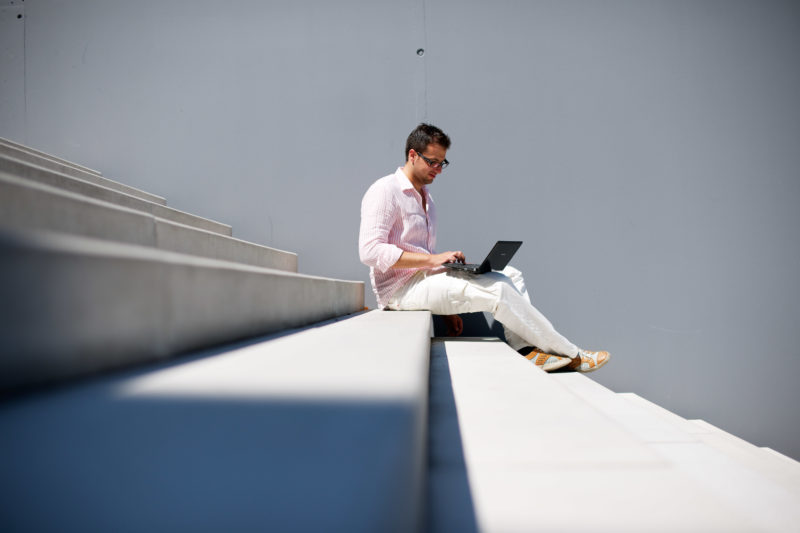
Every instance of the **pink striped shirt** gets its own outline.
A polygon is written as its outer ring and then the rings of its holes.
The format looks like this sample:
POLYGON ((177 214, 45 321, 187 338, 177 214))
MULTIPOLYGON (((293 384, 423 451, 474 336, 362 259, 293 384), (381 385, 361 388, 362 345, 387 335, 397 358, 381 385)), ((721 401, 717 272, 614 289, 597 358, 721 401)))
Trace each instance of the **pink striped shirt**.
POLYGON ((423 208, 421 195, 416 191, 401 167, 393 174, 383 177, 371 185, 362 200, 359 245, 360 260, 370 267, 370 279, 380 308, 384 308, 395 291, 407 283, 420 268, 392 269, 404 251, 433 254, 436 241, 436 219, 434 202, 426 187, 422 189, 426 197, 427 213, 423 208))

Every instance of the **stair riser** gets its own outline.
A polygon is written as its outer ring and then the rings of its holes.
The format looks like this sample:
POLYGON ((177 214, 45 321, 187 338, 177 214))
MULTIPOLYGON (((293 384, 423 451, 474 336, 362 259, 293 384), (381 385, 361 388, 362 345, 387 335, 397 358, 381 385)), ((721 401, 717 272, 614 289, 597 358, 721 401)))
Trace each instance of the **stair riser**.
POLYGON ((32 181, 91 198, 107 202, 152 214, 165 219, 229 236, 232 234, 230 226, 154 203, 117 191, 23 162, 18 160, 0 157, 0 172, 5 172, 15 177, 32 181))
POLYGON ((5 259, 0 265, 0 299, 3 303, 0 318, 5 330, 4 356, 0 361, 0 390, 72 377, 126 365, 158 360, 183 351, 299 326, 354 312, 363 308, 363 283, 331 280, 250 267, 241 267, 164 252, 143 254, 139 257, 108 255, 88 248, 84 253, 0 241, 0 253, 5 259))
POLYGON ((166 250, 293 272, 297 271, 297 254, 281 251, 158 218, 146 213, 87 198, 46 186, 0 174, 0 226, 60 232, 115 241, 154 247, 166 250))
POLYGON ((86 170, 70 163, 66 163, 52 158, 34 153, 27 150, 0 143, 0 156, 5 156, 38 166, 85 181, 96 184, 158 204, 167 205, 164 198, 123 184, 103 177, 98 172, 86 170))
POLYGON ((21 151, 50 160, 90 173, 100 176, 103 175, 98 171, 70 161, 68 161, 59 157, 4 138, 0 138, 0 146, 3 146, 21 151))

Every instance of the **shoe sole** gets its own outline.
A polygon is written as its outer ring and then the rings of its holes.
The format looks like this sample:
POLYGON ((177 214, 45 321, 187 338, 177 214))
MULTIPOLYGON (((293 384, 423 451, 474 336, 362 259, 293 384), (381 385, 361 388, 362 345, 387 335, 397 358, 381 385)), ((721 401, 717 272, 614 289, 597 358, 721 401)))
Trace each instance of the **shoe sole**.
POLYGON ((599 363, 594 367, 590 368, 586 370, 583 370, 579 368, 575 370, 576 372, 585 373, 589 373, 597 370, 606 364, 607 364, 611 357, 610 353, 606 358, 606 359, 599 363))
POLYGON ((545 363, 541 368, 546 372, 551 372, 563 368, 571 363, 573 360, 567 357, 564 357, 563 359, 553 363, 545 363))

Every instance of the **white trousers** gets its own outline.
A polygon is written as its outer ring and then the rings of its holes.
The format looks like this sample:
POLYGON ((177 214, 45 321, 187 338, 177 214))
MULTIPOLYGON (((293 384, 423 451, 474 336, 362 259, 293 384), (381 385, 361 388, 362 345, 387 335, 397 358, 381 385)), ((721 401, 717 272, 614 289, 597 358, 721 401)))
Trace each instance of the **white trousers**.
POLYGON ((574 357, 579 350, 576 346, 555 330, 549 320, 531 304, 521 272, 509 265, 501 272, 490 272, 478 275, 455 271, 440 272, 434 273, 428 270, 420 271, 403 287, 394 294, 386 308, 397 310, 429 310, 434 314, 448 315, 473 312, 488 312, 503 325, 508 344, 515 350, 528 346, 534 346, 546 352, 574 357))

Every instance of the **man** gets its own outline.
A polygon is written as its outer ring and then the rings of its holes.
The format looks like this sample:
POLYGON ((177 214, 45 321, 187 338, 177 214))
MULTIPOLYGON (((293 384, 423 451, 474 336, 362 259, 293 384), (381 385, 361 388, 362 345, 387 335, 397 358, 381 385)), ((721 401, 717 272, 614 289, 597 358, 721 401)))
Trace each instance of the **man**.
POLYGON ((405 144, 405 166, 373 183, 362 199, 359 251, 361 261, 370 267, 370 280, 380 308, 398 310, 427 310, 444 316, 449 330, 458 336, 464 328, 458 313, 482 311, 492 313, 495 319, 503 324, 508 344, 545 371, 567 368, 583 372, 593 371, 607 362, 610 356, 607 352, 592 352, 580 349, 556 331, 550 322, 530 302, 521 273, 512 267, 479 275, 446 270, 442 265, 449 262, 465 262, 462 251, 435 253, 436 239, 436 209, 428 188, 448 164, 446 153, 450 146, 450 139, 442 130, 424 122, 412 131, 405 144))

